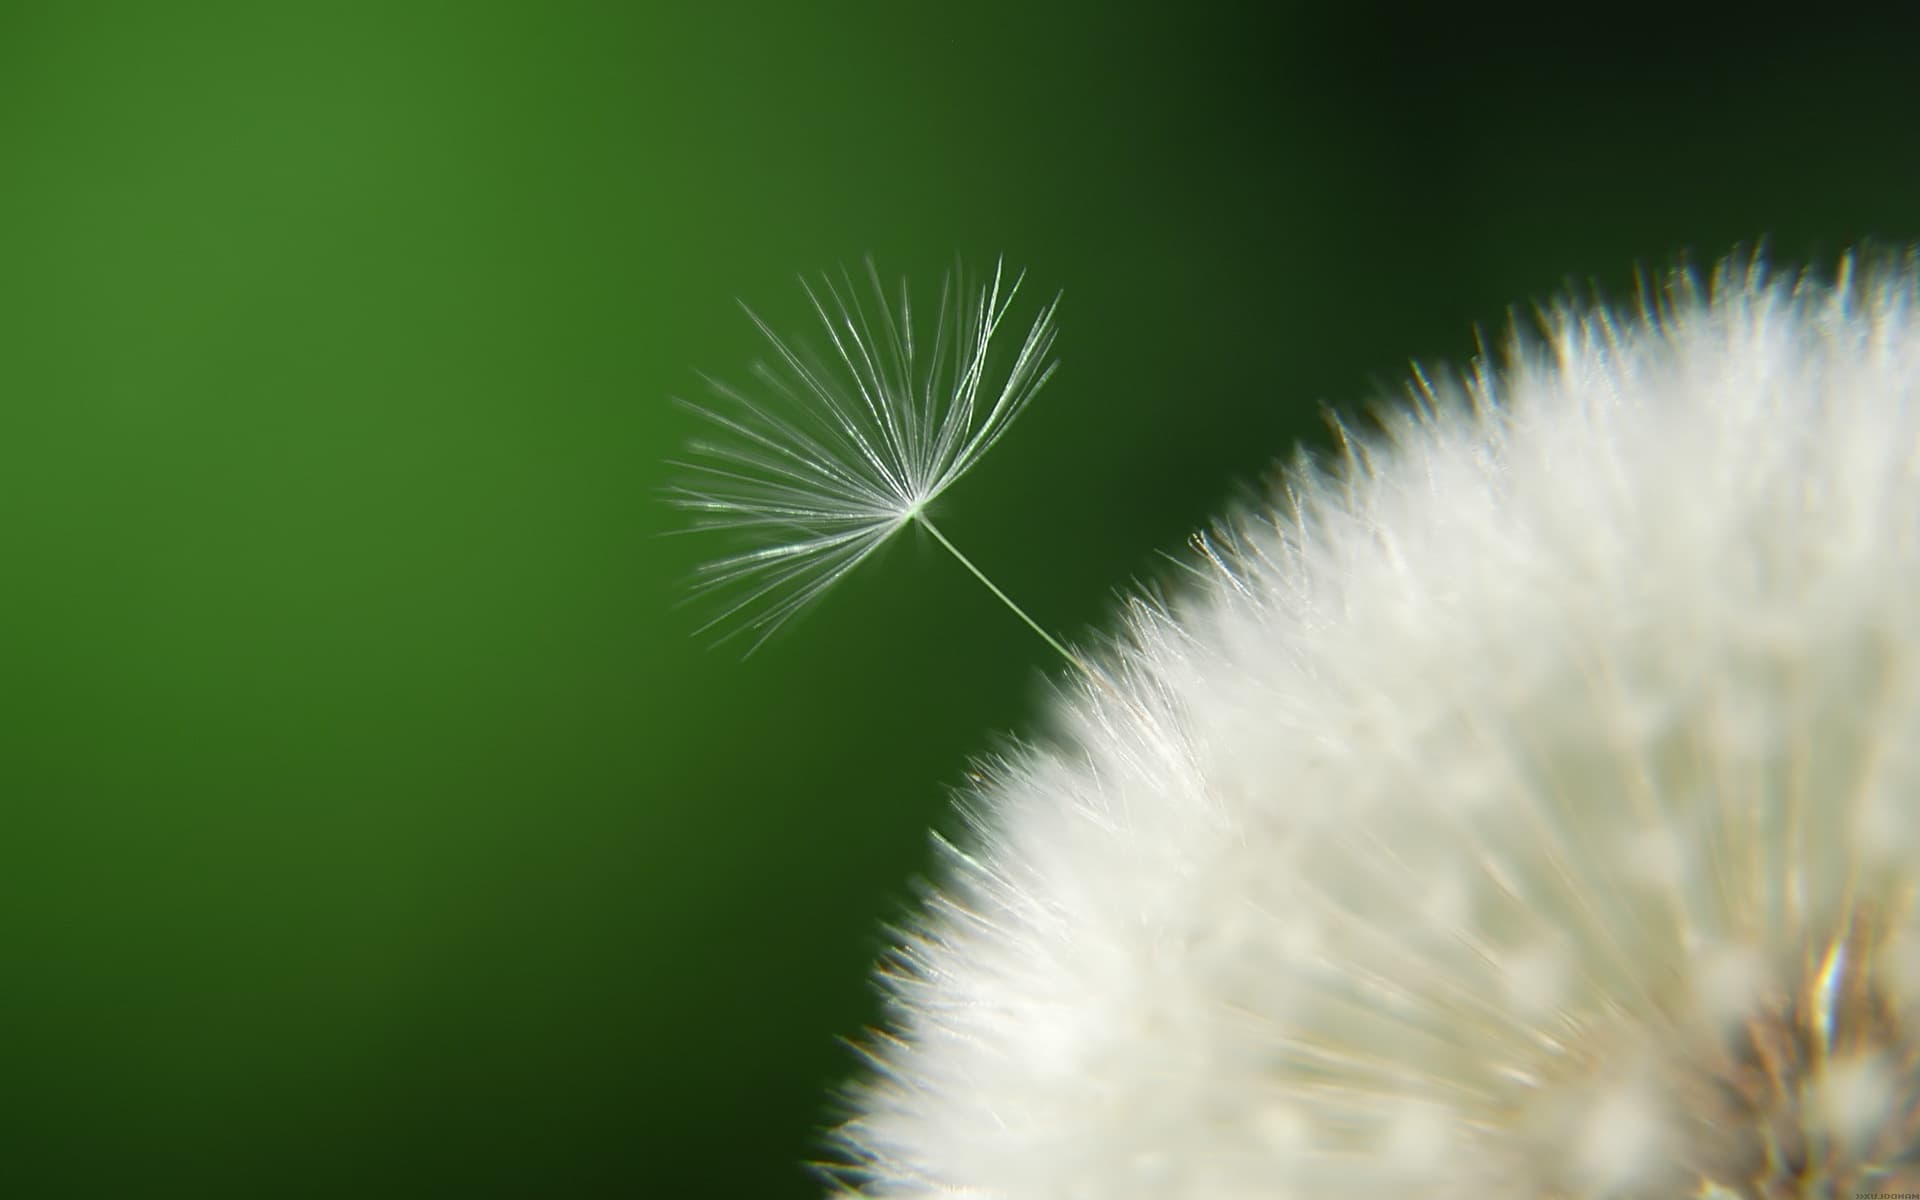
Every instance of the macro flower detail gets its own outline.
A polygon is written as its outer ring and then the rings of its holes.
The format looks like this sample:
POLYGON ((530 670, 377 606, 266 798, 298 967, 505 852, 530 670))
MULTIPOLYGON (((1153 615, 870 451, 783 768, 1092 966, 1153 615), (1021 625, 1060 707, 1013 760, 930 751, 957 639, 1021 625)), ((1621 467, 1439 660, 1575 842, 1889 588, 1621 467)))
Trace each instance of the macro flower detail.
POLYGON ((964 800, 969 836, 939 845, 941 875, 881 969, 890 1011, 834 1137, 833 1187, 859 1195, 987 1200, 1272 1200, 1410 1195, 1449 1198, 1784 1198, 1920 1191, 1920 295, 1912 260, 1841 268, 1833 282, 1771 272, 1756 260, 1725 265, 1706 283, 1680 272, 1638 312, 1568 305, 1463 379, 1418 375, 1406 411, 1344 441, 1336 463, 1295 462, 1273 502, 1197 537, 1201 578, 1163 603, 1134 602, 1095 670, 1065 678, 1047 744, 1006 754, 964 800))
POLYGON ((757 393, 709 379, 714 403, 686 405, 714 426, 714 434, 690 443, 687 481, 671 490, 670 501, 694 514, 695 527, 734 534, 741 548, 701 566, 694 591, 719 597, 722 611, 707 625, 752 636, 751 650, 831 588, 908 523, 918 522, 1025 621, 1034 624, 932 525, 927 508, 989 452, 1051 375, 1055 301, 1042 308, 1009 362, 995 361, 994 340, 1018 295, 1023 275, 1006 280, 998 263, 989 282, 974 291, 958 271, 943 284, 931 326, 919 329, 905 285, 891 303, 872 261, 867 262, 870 296, 863 299, 849 272, 822 276, 819 289, 802 282, 831 350, 823 355, 779 338, 750 308, 747 313, 768 340, 773 360, 754 365, 757 393))

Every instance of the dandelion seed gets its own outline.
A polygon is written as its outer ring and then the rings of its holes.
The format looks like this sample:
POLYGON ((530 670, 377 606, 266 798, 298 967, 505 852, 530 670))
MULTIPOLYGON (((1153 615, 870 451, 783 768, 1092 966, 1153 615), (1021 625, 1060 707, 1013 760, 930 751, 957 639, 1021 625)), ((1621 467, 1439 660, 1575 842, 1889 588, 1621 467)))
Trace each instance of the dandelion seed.
POLYGON ((822 356, 779 338, 750 308, 747 314, 767 338, 774 357, 754 368, 759 395, 709 380, 717 405, 687 405, 714 426, 718 434, 690 444, 689 481, 671 490, 672 503, 695 514, 696 527, 733 533, 744 547, 701 567, 695 592, 721 597, 722 612, 707 625, 752 636, 750 650, 822 596, 908 523, 917 523, 1060 654, 1078 661, 979 570, 931 521, 928 507, 985 457, 1051 375, 1056 299, 1041 310, 1008 366, 996 370, 994 339, 1015 303, 1024 275, 1005 283, 998 263, 989 282, 972 292, 958 271, 944 283, 930 333, 918 328, 905 284, 892 305, 870 260, 866 300, 847 271, 804 287, 830 347, 822 356))
POLYGON ((1275 1200, 1409 1195, 1478 1200, 1827 1197, 1920 1190, 1920 558, 1920 289, 1912 260, 1825 283, 1729 264, 1704 289, 1682 273, 1639 315, 1566 306, 1492 368, 1455 383, 1419 376, 1412 410, 1326 471, 1301 461, 1273 510, 1238 516, 1201 541, 1203 579, 1167 606, 1136 605, 1104 664, 1112 690, 1084 681, 1055 716, 1056 739, 988 769, 967 802, 974 843, 942 849, 945 877, 882 968, 891 1013, 837 1135, 833 1185, 856 1195, 994 1200, 1275 1200))

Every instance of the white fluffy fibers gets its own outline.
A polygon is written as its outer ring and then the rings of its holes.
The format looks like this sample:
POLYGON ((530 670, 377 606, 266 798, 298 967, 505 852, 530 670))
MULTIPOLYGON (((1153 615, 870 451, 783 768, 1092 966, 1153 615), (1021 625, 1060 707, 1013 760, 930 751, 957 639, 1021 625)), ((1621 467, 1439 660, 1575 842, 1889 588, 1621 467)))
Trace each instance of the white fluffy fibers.
POLYGON ((1203 540, 1203 579, 1166 607, 1137 604, 1109 653, 1060 705, 1053 742, 997 765, 966 804, 973 828, 883 970, 892 1010, 837 1138, 834 1186, 871 1196, 1031 1200, 1840 1196, 1920 1187, 1920 289, 1910 259, 1815 282, 1736 263, 1703 287, 1679 275, 1643 313, 1564 309, 1493 368, 1456 383, 1417 383, 1410 412, 1349 446, 1333 470, 1296 463, 1273 510, 1242 515, 1203 540))

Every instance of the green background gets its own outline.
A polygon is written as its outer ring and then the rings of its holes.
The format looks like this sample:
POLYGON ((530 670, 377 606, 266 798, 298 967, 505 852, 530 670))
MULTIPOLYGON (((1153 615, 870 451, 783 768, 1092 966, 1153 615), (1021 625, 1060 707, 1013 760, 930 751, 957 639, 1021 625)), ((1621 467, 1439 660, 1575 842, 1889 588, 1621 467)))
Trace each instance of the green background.
POLYGON ((675 605, 704 546, 659 501, 702 369, 739 380, 760 349, 735 297, 795 331, 808 320, 793 276, 862 257, 931 285, 953 255, 1025 265, 1035 297, 1062 289, 1062 372, 1000 450, 943 503, 942 526, 1046 625, 1078 639, 1105 622, 1121 589, 1170 574, 1163 556, 1302 439, 1324 445, 1317 408, 1392 395, 1409 359, 1462 361, 1509 309, 1591 281, 1625 293, 1634 269, 1765 237, 1779 258, 1823 263, 1862 236, 1899 246, 1920 231, 1911 30, 1628 14, 1436 12, 1020 4, 15 4, 0 8, 0 1195, 805 1196, 828 1086, 853 1066, 837 1041, 876 1015, 865 977, 971 755, 1041 721, 1050 653, 923 539, 907 538, 748 661, 692 636, 702 611, 675 605))

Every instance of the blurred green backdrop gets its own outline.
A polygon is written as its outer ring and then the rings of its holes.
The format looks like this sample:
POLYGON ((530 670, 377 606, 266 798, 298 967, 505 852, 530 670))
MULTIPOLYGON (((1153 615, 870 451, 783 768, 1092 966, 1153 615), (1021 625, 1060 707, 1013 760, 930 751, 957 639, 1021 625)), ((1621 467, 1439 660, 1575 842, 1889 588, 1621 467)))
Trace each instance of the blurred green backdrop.
POLYGON ((1049 652, 939 553, 908 538, 753 660, 702 647, 678 582, 704 552, 657 500, 701 368, 738 379, 760 348, 734 297, 794 330, 807 321, 793 276, 866 255, 929 286, 954 254, 1026 265, 1036 297, 1063 288, 1063 371, 1000 451, 946 501, 942 525, 1045 623, 1075 637, 1104 622, 1119 588, 1167 573, 1161 557, 1301 438, 1319 439, 1317 408, 1391 394, 1409 357, 1458 361, 1518 303, 1591 280, 1624 292, 1634 267, 1767 236, 1778 258, 1824 261, 1863 235, 1898 244, 1920 232, 1911 29, 1626 21, 1566 32, 1474 11, 921 3, 11 4, 0 7, 0 1195, 806 1196, 828 1085, 853 1065, 836 1041, 875 1017, 865 975, 970 755, 1040 720, 1049 652))

